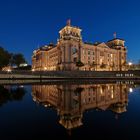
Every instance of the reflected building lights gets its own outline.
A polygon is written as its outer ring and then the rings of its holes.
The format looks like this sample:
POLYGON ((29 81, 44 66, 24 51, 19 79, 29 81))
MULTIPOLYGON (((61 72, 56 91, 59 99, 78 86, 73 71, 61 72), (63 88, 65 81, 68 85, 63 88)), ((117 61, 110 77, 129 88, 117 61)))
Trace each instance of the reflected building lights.
POLYGON ((111 98, 113 99, 114 98, 114 94, 111 94, 111 98))
POLYGON ((53 108, 57 110, 57 113, 59 117, 59 123, 63 126, 68 130, 79 127, 83 124, 82 120, 83 116, 83 113, 87 111, 92 109, 103 110, 110 110, 116 114, 120 114, 124 112, 126 112, 126 108, 128 101, 128 94, 131 89, 132 92, 132 88, 129 88, 129 86, 125 84, 91 84, 87 85, 33 85, 32 88, 32 92, 33 100, 38 103, 40 103, 46 107, 47 108, 53 108))
POLYGON ((133 88, 129 88, 129 92, 132 93, 133 92, 133 88))

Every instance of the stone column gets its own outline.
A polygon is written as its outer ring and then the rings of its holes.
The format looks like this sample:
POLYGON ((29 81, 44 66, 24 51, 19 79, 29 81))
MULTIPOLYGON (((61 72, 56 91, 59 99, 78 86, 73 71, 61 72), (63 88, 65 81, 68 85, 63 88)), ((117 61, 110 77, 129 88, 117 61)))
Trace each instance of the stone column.
POLYGON ((79 46, 79 52, 78 57, 80 58, 78 58, 81 62, 81 47, 80 42, 78 48, 79 46))
POLYGON ((69 45, 68 54, 68 59, 69 57, 68 61, 71 62, 71 45, 69 45))

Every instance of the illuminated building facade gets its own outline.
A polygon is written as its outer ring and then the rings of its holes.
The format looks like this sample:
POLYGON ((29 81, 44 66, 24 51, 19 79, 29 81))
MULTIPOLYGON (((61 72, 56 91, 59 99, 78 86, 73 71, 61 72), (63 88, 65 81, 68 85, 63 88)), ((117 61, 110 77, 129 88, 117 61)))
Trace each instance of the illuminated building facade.
POLYGON ((57 70, 82 70, 103 71, 113 71, 126 70, 126 64, 127 50, 125 46, 125 41, 122 39, 116 38, 116 36, 111 40, 105 43, 104 42, 100 43, 99 42, 91 43, 83 42, 82 38, 81 33, 82 30, 78 27, 71 26, 70 20, 68 20, 66 26, 59 31, 60 36, 58 40, 56 45, 52 44, 46 45, 41 47, 33 52, 32 59, 32 69, 35 70, 39 71, 44 70, 42 71, 57 70))
POLYGON ((67 129, 69 130, 80 126, 84 123, 82 123, 83 113, 87 111, 87 110, 96 109, 105 111, 106 110, 110 110, 114 112, 115 112, 115 116, 124 112, 126 112, 126 107, 128 103, 128 100, 129 86, 125 84, 89 84, 87 85, 33 85, 32 88, 32 93, 33 99, 34 101, 43 105, 47 108, 52 107, 50 108, 54 108, 59 116, 59 123, 67 129))

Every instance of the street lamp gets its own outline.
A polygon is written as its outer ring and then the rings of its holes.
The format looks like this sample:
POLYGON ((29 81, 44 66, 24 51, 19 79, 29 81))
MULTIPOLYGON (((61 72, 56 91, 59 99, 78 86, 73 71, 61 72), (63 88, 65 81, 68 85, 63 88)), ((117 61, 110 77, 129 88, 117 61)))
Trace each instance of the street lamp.
POLYGON ((132 62, 128 62, 129 70, 133 64, 132 62))
POLYGON ((7 72, 10 73, 12 71, 9 67, 9 69, 7 69, 7 72))
POLYGON ((128 62, 128 65, 131 66, 132 64, 132 62, 128 62))

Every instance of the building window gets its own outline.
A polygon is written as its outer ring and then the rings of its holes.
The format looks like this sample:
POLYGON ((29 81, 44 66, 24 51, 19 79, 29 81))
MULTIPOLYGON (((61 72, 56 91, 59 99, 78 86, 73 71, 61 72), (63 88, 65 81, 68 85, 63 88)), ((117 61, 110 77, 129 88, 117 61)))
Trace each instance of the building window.
POLYGON ((75 57, 73 60, 74 64, 75 63, 77 62, 77 58, 75 57))
POLYGON ((77 49, 75 48, 76 47, 72 48, 72 54, 73 54, 77 53, 77 49))
POLYGON ((95 54, 93 50, 93 55, 95 55, 95 54))
POLYGON ((90 50, 88 50, 88 55, 90 55, 90 50))
POLYGON ((101 50, 100 55, 100 56, 104 56, 104 54, 101 50))

